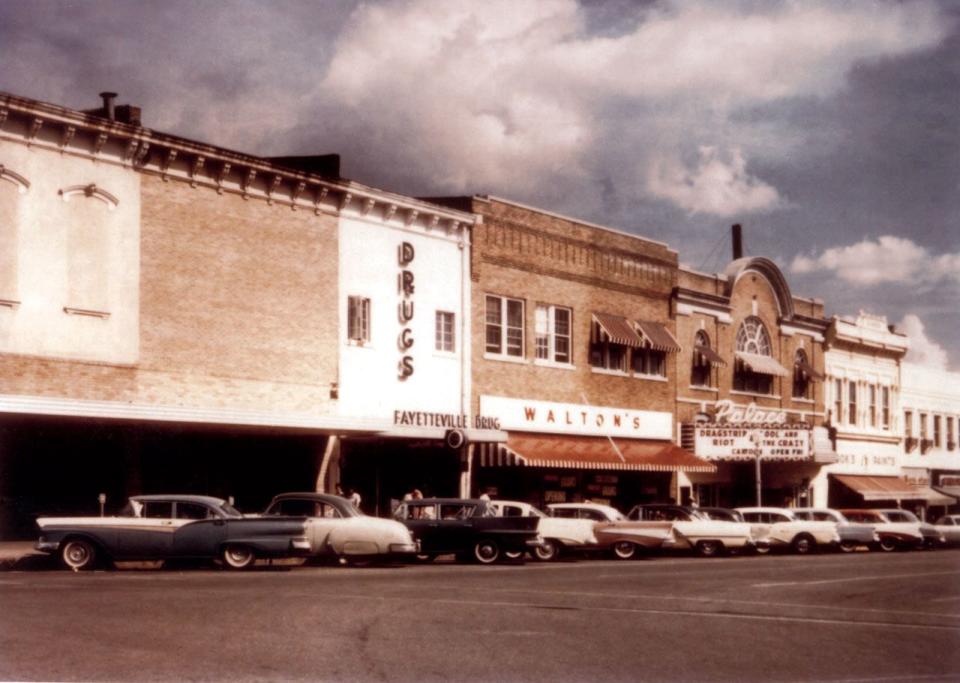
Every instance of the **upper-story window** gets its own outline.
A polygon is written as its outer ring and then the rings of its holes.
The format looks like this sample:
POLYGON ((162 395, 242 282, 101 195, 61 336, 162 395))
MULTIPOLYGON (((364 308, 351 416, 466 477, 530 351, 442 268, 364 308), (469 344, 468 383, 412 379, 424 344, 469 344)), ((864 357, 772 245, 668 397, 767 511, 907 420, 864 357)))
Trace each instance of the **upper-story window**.
POLYGON ((25 194, 30 184, 26 179, 10 170, 0 166, 0 301, 12 305, 19 301, 18 284, 18 266, 19 216, 22 202, 20 196, 25 194))
POLYGON ((832 420, 832 424, 837 425, 842 422, 842 413, 843 399, 842 395, 843 381, 839 378, 834 380, 834 402, 832 420))
POLYGON ((855 381, 850 381, 848 384, 848 423, 854 426, 858 424, 858 399, 857 392, 858 386, 855 381))
POLYGON ((698 330, 694 339, 694 347, 692 356, 691 377, 691 386, 706 387, 712 386, 712 375, 711 371, 713 358, 717 356, 716 352, 711 349, 709 337, 704 330, 698 330))
POLYGON ((642 345, 642 340, 628 320, 620 316, 600 313, 594 313, 591 325, 591 335, 589 351, 589 362, 592 367, 626 373, 628 366, 628 348, 637 348, 642 345))
POLYGON ((928 415, 925 413, 919 413, 920 431, 920 436, 921 440, 928 440, 928 427, 927 423, 928 419, 928 415))
POLYGON ((956 446, 954 427, 954 418, 951 416, 946 416, 946 420, 947 442, 946 446, 948 450, 953 450, 956 446))
POLYGON ((883 430, 890 430, 890 388, 884 385, 881 390, 881 425, 883 430))
POLYGON ((67 271, 68 287, 65 311, 105 316, 109 315, 110 302, 111 246, 120 231, 119 214, 114 211, 118 203, 117 198, 93 184, 66 187, 60 190, 60 195, 65 203, 64 216, 67 222, 66 242, 67 250, 67 271))
POLYGON ((486 295, 485 302, 485 351, 489 354, 521 358, 524 354, 524 302, 518 299, 514 299, 493 295, 486 295))
POLYGON ((769 335, 761 320, 754 315, 744 320, 737 333, 736 340, 737 359, 734 370, 734 390, 763 394, 771 394, 773 390, 773 376, 786 376, 790 374, 772 358, 772 346, 769 335))
POLYGON ((913 438, 914 431, 913 428, 913 416, 912 411, 906 410, 904 412, 904 431, 905 437, 909 438, 913 438))
POLYGON ((371 310, 371 302, 369 298, 358 296, 348 296, 348 325, 347 336, 349 341, 358 345, 362 345, 370 342, 371 336, 370 330, 371 310))
POLYGON ((868 388, 868 420, 871 427, 877 427, 877 386, 871 384, 868 388))
POLYGON ((454 353, 455 349, 455 334, 454 329, 455 315, 453 312, 441 311, 436 311, 435 349, 438 351, 454 353))
POLYGON ((538 304, 535 313, 536 359, 565 364, 571 364, 571 346, 572 314, 571 309, 557 306, 538 304))
POLYGON ((933 415, 933 435, 934 447, 938 448, 942 447, 941 415, 933 415))
POLYGON ((644 347, 645 348, 636 348, 632 350, 631 366, 634 373, 640 375, 646 375, 656 377, 666 377, 666 354, 662 351, 644 347))
POLYGON ((797 349, 794 361, 792 394, 793 398, 806 399, 810 398, 812 378, 809 371, 810 365, 808 361, 806 353, 803 349, 797 349))

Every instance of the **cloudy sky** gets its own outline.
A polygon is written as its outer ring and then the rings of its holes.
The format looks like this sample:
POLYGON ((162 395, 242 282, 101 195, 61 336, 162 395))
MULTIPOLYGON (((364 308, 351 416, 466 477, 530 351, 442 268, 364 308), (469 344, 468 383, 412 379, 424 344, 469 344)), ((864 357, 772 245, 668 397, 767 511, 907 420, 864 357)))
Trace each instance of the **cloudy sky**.
POLYGON ((497 195, 666 241, 680 252, 681 262, 699 270, 719 272, 729 258, 729 224, 743 223, 748 254, 771 256, 784 270, 796 294, 824 298, 829 314, 882 313, 911 335, 916 360, 960 371, 960 2, 953 0, 852 0, 777 2, 769 0, 549 0, 247 1, 3 0, 0 4, 0 90, 78 108, 97 106, 99 90, 118 90, 121 102, 141 105, 146 126, 259 155, 340 152, 346 177, 413 195, 484 193, 497 195))

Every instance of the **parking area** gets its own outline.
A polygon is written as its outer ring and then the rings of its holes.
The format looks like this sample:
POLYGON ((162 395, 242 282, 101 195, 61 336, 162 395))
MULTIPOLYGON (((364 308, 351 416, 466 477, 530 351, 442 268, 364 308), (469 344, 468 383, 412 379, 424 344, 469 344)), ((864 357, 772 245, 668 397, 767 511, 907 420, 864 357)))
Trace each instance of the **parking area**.
POLYGON ((0 574, 1 679, 126 680, 212 679, 265 680, 424 680, 877 681, 954 680, 960 659, 960 550, 932 552, 793 555, 707 559, 677 556, 627 562, 591 561, 474 566, 449 563, 371 568, 264 566, 243 574, 212 570, 128 570, 80 573, 35 569, 0 574))

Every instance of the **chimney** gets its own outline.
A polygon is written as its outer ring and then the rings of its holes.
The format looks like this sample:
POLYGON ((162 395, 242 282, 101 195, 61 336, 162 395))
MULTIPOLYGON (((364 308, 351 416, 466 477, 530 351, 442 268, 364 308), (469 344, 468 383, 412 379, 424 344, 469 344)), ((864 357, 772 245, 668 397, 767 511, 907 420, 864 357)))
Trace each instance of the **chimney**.
POLYGON ((117 93, 113 92, 105 91, 99 94, 103 101, 102 112, 104 117, 111 121, 116 119, 115 112, 115 98, 117 97, 117 93))
POLYGON ((733 259, 734 261, 743 257, 742 230, 742 227, 740 223, 732 225, 731 229, 732 235, 733 259))

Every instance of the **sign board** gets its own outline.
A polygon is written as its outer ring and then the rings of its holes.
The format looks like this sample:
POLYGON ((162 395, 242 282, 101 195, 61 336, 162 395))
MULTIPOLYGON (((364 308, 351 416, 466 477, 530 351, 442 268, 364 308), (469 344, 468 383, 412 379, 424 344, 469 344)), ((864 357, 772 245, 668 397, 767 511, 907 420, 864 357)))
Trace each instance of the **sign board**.
POLYGON ((802 424, 784 425, 772 424, 761 427, 751 424, 727 424, 704 423, 695 425, 695 454, 708 460, 742 461, 753 460, 759 455, 761 460, 806 460, 812 458, 811 439, 811 431, 808 425, 802 424))
POLYGON ((611 436, 668 440, 672 438, 672 413, 580 404, 571 404, 481 395, 480 400, 480 413, 497 419, 504 430, 524 431, 592 436, 611 436))

